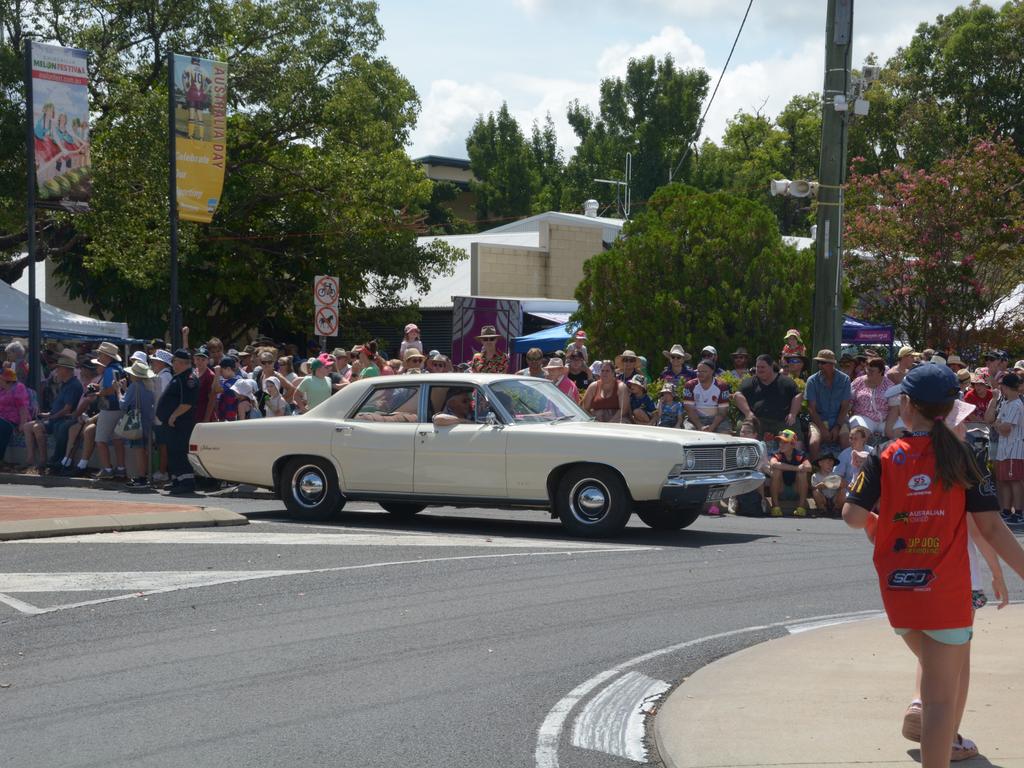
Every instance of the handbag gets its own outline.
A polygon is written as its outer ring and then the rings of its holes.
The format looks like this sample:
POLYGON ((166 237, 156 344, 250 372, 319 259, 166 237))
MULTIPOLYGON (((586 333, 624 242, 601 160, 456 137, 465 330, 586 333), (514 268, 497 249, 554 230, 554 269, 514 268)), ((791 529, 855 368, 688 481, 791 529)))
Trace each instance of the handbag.
POLYGON ((115 435, 125 440, 132 441, 142 439, 144 432, 142 423, 141 402, 141 391, 137 383, 136 398, 136 407, 125 412, 120 418, 115 426, 114 431, 115 435))

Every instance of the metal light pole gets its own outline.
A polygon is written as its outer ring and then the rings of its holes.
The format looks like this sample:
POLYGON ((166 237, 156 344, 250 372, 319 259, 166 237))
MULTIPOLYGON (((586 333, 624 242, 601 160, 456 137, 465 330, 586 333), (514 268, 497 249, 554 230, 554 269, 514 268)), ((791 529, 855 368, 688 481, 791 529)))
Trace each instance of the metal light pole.
POLYGON ((828 0, 826 26, 826 50, 822 108, 822 132, 818 198, 815 279, 812 340, 814 353, 825 347, 838 352, 841 342, 843 312, 841 287, 842 273, 842 247, 843 191, 847 169, 847 122, 851 105, 847 101, 850 90, 852 53, 853 0, 828 0))

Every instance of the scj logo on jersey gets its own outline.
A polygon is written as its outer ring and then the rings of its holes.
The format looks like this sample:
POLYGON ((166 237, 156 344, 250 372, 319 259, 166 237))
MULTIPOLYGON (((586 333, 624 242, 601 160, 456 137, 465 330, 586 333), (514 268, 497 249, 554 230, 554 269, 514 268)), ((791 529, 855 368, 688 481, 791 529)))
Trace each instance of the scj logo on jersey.
POLYGON ((922 493, 928 491, 932 483, 932 478, 928 475, 923 473, 912 476, 909 480, 907 486, 912 493, 922 493))

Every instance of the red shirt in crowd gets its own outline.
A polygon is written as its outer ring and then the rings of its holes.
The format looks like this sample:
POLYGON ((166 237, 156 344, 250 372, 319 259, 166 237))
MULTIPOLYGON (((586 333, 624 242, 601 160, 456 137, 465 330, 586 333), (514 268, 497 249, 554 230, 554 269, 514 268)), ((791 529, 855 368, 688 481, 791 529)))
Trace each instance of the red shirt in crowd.
POLYGON ((977 390, 972 386, 964 395, 963 400, 967 403, 975 406, 975 410, 965 419, 969 421, 982 421, 988 406, 993 396, 993 392, 991 388, 984 388, 984 396, 978 394, 977 390))

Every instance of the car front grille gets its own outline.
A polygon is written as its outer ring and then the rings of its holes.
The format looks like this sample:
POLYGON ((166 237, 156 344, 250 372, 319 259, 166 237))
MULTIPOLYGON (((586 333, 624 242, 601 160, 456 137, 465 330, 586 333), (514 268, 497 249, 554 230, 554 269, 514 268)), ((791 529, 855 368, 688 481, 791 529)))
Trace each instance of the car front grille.
POLYGON ((693 472, 718 472, 738 469, 737 452, 739 446, 726 446, 724 447, 695 447, 686 449, 695 456, 696 461, 693 472))

